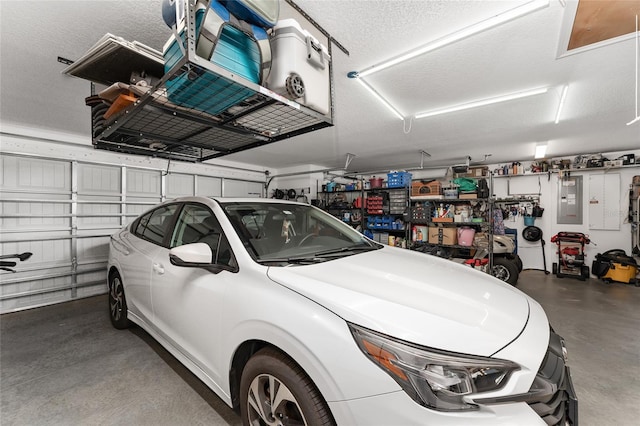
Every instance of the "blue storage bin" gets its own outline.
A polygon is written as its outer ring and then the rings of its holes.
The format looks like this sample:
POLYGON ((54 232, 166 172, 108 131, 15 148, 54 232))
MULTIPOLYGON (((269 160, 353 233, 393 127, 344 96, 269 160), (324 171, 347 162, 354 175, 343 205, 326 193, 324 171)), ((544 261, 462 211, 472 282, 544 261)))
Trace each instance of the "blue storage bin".
POLYGON ((396 228, 396 225, 394 217, 388 216, 367 216, 367 228, 372 229, 388 230, 399 229, 403 228, 396 228))
POLYGON ((240 19, 255 25, 266 28, 270 28, 274 26, 278 20, 279 16, 280 4, 279 0, 221 0, 228 10, 240 19))
MULTIPOLYGON (((181 106, 195 109, 215 115, 254 95, 254 91, 217 75, 207 70, 194 70, 189 73, 183 73, 165 83, 169 101, 181 106)), ((224 25, 217 41, 216 47, 210 60, 215 64, 232 72, 254 83, 259 83, 261 74, 261 53, 256 41, 240 30, 230 25, 224 25)), ((165 72, 169 71, 183 56, 177 41, 173 35, 163 50, 165 61, 165 72)), ((198 39, 201 25, 205 15, 206 9, 200 7, 196 12, 196 39, 198 39)), ((216 13, 220 15, 222 6, 217 1, 212 1, 210 13, 216 13)), ((178 34, 184 44, 184 29, 178 34)))
POLYGON ((411 185, 412 174, 407 172, 395 172, 387 174, 387 188, 398 188, 407 187, 411 185))
POLYGON ((368 216, 367 219, 367 227, 370 229, 383 229, 383 225, 382 218, 378 216, 368 216))

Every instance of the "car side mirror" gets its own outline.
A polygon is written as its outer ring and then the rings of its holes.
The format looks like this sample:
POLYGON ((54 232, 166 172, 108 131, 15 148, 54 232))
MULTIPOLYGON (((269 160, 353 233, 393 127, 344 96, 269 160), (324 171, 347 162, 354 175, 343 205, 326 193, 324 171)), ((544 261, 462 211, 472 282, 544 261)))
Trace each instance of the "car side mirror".
POLYGON ((230 267, 227 265, 212 264, 213 256, 211 248, 206 243, 192 243, 172 248, 169 252, 169 258, 171 263, 176 266, 183 267, 193 267, 206 269, 214 273, 218 273, 224 270, 235 272, 235 268, 230 267))
POLYGON ((213 256, 211 249, 206 243, 192 243, 172 248, 169 253, 171 263, 177 266, 193 266, 198 267, 211 264, 213 256))

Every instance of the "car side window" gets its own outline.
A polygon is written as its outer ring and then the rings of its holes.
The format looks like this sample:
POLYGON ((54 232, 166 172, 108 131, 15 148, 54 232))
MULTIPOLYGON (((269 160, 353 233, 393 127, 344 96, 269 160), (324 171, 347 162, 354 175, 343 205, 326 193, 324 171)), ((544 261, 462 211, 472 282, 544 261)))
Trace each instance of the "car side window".
POLYGON ((159 245, 162 245, 165 235, 171 230, 169 229, 173 217, 179 205, 177 204, 173 204, 160 207, 142 216, 135 226, 134 234, 142 238, 159 245))
POLYGON ((233 255, 229 244, 215 215, 206 206, 195 204, 186 204, 180 213, 170 243, 170 248, 192 243, 201 242, 206 243, 211 249, 213 257, 213 263, 231 266, 236 266, 235 259, 233 255))

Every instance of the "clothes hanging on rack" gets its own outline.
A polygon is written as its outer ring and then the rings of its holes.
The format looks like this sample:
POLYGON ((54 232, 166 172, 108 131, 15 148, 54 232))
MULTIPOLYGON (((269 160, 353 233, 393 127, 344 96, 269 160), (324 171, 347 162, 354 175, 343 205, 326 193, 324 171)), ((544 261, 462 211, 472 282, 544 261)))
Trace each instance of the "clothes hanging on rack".
POLYGON ((492 212, 493 230, 493 235, 505 235, 505 231, 503 215, 501 208, 494 208, 492 212))

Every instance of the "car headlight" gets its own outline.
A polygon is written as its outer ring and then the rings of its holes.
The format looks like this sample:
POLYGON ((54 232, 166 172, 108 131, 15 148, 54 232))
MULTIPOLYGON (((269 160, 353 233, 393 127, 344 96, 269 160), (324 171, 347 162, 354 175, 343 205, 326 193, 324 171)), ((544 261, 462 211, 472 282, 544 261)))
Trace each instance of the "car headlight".
POLYGON ((384 335, 349 323, 350 329, 358 345, 365 355, 392 377, 410 397, 420 404, 439 411, 477 410, 479 406, 464 401, 462 397, 471 394, 498 390, 506 384, 512 372, 520 369, 519 365, 510 361, 448 352, 420 346, 384 335))

